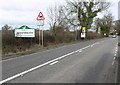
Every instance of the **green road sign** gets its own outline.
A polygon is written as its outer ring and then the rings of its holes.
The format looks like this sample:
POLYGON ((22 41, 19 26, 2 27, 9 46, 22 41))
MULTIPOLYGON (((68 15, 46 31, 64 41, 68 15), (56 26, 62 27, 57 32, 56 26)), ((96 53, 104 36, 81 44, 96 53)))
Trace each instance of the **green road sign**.
POLYGON ((15 29, 33 29, 25 25, 24 25, 18 28, 15 29))
POLYGON ((27 27, 29 26, 24 25, 19 28, 16 28, 15 31, 15 37, 29 37, 27 38, 35 37, 35 30, 31 28, 27 27))

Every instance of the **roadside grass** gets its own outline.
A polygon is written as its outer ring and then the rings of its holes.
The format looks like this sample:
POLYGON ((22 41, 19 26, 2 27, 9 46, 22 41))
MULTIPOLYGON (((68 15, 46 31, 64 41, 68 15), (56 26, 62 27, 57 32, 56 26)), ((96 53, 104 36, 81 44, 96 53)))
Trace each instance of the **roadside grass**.
MULTIPOLYGON (((2 60, 4 60, 8 59, 22 56, 27 55, 34 53, 41 52, 43 51, 52 49, 67 45, 74 44, 79 43, 77 42, 82 42, 90 40, 104 38, 103 36, 99 35, 96 33, 92 34, 94 33, 88 33, 87 37, 88 36, 89 37, 83 40, 79 39, 81 40, 72 41, 74 40, 68 41, 70 42, 60 43, 60 41, 58 45, 58 43, 50 43, 45 46, 40 46, 37 44, 32 43, 34 44, 30 47, 28 44, 27 46, 31 48, 26 49, 28 48, 22 49, 25 51, 19 50, 21 49, 20 47, 18 51, 15 50, 15 53, 13 50, 13 54, 11 50, 15 48, 11 46, 13 45, 7 47, 6 49, 5 49, 4 48, 4 52, 6 52, 6 50, 7 49, 9 51, 6 53, 3 53, 2 56, 2 60)), ((23 48, 25 46, 26 48, 26 43, 24 44, 23 42, 23 48)), ((15 42, 14 44, 16 44, 15 42)))
POLYGON ((41 52, 43 51, 52 49, 60 47, 67 45, 74 44, 79 42, 81 41, 73 41, 69 43, 67 43, 53 44, 49 44, 49 45, 45 47, 37 45, 33 47, 30 49, 28 49, 25 51, 15 53, 11 53, 3 55, 2 56, 2 60, 4 60, 8 59, 22 56, 34 53, 41 52))

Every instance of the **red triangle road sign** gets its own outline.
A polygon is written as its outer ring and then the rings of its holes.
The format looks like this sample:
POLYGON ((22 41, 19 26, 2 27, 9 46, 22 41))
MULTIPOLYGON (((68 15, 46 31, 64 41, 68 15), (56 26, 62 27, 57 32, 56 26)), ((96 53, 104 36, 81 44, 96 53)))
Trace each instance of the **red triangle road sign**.
POLYGON ((44 16, 43 16, 42 12, 40 12, 37 17, 37 20, 45 20, 44 16))

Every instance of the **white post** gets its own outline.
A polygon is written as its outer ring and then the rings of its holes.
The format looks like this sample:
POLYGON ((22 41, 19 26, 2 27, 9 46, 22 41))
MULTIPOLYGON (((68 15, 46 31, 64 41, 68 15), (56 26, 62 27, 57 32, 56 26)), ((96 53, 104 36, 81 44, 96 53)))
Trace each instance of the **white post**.
MULTIPOLYGON (((37 17, 37 19, 39 27, 39 45, 41 45, 40 42, 40 26, 42 26, 44 25, 44 21, 45 19, 42 13, 43 12, 40 12, 37 17), (42 23, 42 21, 43 21, 43 22, 42 23)), ((43 27, 42 28, 42 47, 43 45, 43 27)))
POLYGON ((44 45, 43 36, 43 25, 42 28, 42 47, 44 45))
POLYGON ((39 28, 39 47, 41 45, 40 42, 40 25, 39 28))
POLYGON ((44 44, 44 40, 43 37, 44 38, 43 35, 44 37, 43 31, 44 19, 42 23, 42 19, 41 21, 39 20, 38 20, 38 24, 39 34, 39 47, 42 43, 42 47, 44 44), (40 37, 40 31, 41 33, 40 26, 42 27, 42 32, 40 37), (42 37, 42 42, 41 42, 40 38, 41 36, 42 37))
POLYGON ((44 46, 44 34, 43 29, 44 21, 43 19, 42 31, 42 46, 44 46))

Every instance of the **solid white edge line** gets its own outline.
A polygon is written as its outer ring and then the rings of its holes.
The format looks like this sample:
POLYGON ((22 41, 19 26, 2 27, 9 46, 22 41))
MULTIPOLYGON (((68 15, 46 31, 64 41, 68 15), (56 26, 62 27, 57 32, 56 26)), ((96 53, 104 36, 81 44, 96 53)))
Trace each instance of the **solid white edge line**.
POLYGON ((0 84, 2 84, 6 82, 16 78, 20 76, 22 76, 27 73, 39 68, 48 64, 52 62, 54 62, 52 61, 54 60, 50 61, 40 65, 30 69, 20 73, 8 78, 4 80, 0 81, 0 84))
POLYGON ((94 45, 91 45, 92 48, 94 45))
POLYGON ((81 48, 78 52, 82 52, 81 48))
POLYGON ((52 60, 37 66, 25 71, 15 75, 4 80, 0 81, 0 84, 2 84, 13 79, 17 78, 17 77, 25 75, 25 74, 37 69, 49 64, 55 61, 63 58, 73 54, 80 51, 81 50, 85 49, 91 46, 92 45, 89 45, 85 47, 80 49, 67 54, 52 60))
MULTIPOLYGON (((27 55, 22 55, 24 56, 12 58, 4 60, 1 60, 0 62, 3 62, 16 59, 19 58, 21 58, 25 56, 29 56, 27 55)), ((52 50, 54 49, 51 49, 47 50, 43 51, 43 52, 47 52, 52 50)), ((55 48, 56 49, 62 48, 67 46, 61 46, 63 47, 55 48)), ((33 54, 29 54, 29 55, 33 55, 38 53, 34 53, 33 54)), ((93 44, 95 44, 99 43, 97 42, 95 43, 93 44)), ((71 44, 74 45, 76 44, 71 44)), ((104 42, 103 40, 102 42, 104 42)))
POLYGON ((88 48, 92 45, 88 45, 90 46, 87 46, 81 49, 83 50, 88 48))
POLYGON ((96 43, 99 44, 100 44, 100 42, 96 43))
POLYGON ((91 47, 92 47, 97 44, 92 44, 91 47))
POLYGON ((0 81, 0 84, 4 83, 13 79, 17 78, 17 77, 25 75, 25 74, 37 69, 51 63, 55 61, 63 58, 67 56, 71 55, 75 53, 75 52, 76 51, 72 52, 57 58, 42 64, 37 66, 25 71, 15 75, 4 80, 0 81))
POLYGON ((58 63, 58 61, 54 61, 56 62, 52 62, 51 64, 48 65, 53 65, 57 63, 58 63))
MULTIPOLYGON (((3 62, 16 59, 19 58, 20 58, 31 55, 38 54, 36 53, 31 53, 33 54, 24 55, 20 57, 16 57, 4 60, 1 60, 0 62, 3 62)), ((61 46, 61 47, 49 49, 41 52, 46 52, 53 51, 51 50, 62 48, 67 46, 61 46)), ((72 44, 70 45, 74 45, 76 44, 72 44)))

